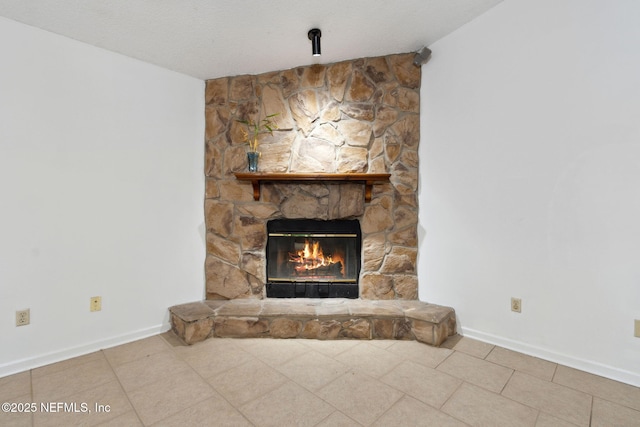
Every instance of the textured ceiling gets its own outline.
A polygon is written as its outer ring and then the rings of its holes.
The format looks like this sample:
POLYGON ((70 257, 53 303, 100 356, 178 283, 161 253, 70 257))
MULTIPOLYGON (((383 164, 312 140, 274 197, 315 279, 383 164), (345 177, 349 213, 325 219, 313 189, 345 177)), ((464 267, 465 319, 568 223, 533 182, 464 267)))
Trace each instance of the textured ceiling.
POLYGON ((287 69, 316 62, 329 63, 350 59, 416 51, 422 47, 427 46, 470 21, 502 0, 243 0, 0 0, 1 16, 201 79, 206 79, 232 75, 251 74, 287 69), (311 44, 307 37, 308 30, 316 27, 322 30, 322 56, 318 59, 311 57, 311 44))

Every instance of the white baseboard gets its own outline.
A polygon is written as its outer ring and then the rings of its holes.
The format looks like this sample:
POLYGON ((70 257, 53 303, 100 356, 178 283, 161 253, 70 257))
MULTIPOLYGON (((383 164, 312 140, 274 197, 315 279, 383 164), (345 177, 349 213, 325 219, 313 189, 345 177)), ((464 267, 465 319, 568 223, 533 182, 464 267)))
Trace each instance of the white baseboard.
POLYGON ((163 324, 117 336, 84 344, 79 346, 74 347, 11 362, 6 364, 0 365, 0 378, 17 373, 80 356, 97 351, 137 340, 162 333, 169 329, 169 325, 163 324))
POLYGON ((574 357, 531 345, 525 343, 486 333, 468 328, 462 327, 462 335, 471 338, 487 343, 496 345, 525 354, 536 357, 607 378, 635 386, 640 388, 640 374, 620 369, 592 361, 574 357))

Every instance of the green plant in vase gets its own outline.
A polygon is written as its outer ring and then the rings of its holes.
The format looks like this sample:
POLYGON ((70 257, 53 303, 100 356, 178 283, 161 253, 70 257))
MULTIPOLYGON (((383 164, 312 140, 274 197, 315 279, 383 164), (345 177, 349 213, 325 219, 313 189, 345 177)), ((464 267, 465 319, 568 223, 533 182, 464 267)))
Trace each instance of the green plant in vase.
POLYGON ((277 124, 272 119, 280 113, 275 113, 265 117, 264 119, 258 121, 254 121, 250 119, 246 120, 236 120, 240 123, 246 125, 247 130, 242 129, 244 142, 249 143, 249 149, 247 153, 249 169, 250 172, 256 172, 257 170, 258 159, 260 156, 260 152, 258 151, 259 141, 259 135, 265 133, 273 135, 273 131, 278 129, 277 124))

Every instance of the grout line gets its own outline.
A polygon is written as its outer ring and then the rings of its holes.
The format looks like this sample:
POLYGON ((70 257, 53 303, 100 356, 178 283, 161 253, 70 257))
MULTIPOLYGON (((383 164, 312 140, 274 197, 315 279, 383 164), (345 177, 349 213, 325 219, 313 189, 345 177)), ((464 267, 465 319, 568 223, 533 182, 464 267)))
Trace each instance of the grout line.
POLYGON ((557 384, 555 381, 555 378, 558 371, 559 364, 557 363, 555 363, 554 370, 550 380, 548 381, 557 384))
POLYGON ((493 351, 498 347, 495 345, 494 344, 489 352, 487 352, 487 354, 481 359, 488 361, 487 359, 492 352, 493 354, 493 351))
MULTIPOLYGON (((502 394, 505 389, 513 377, 516 371, 515 369, 510 368, 508 368, 512 370, 511 374, 498 393, 499 395, 504 397, 506 397, 502 394)), ((500 364, 499 366, 501 366, 500 364)))
POLYGON ((605 381, 635 389, 640 391, 640 387, 638 387, 600 376, 566 366, 567 365, 556 364, 556 369, 552 378, 553 379, 549 381, 556 385, 562 386, 581 393, 589 395, 593 398, 598 398, 610 403, 618 405, 635 411, 640 413, 640 408, 631 406, 618 400, 618 397, 607 397, 609 396, 595 394, 590 391, 586 391, 575 384, 563 384, 555 381, 555 377, 557 373, 558 368, 562 366, 563 367, 575 370, 581 373, 599 378, 605 381))
MULTIPOLYGON (((30 392, 31 402, 35 403, 33 387, 33 369, 29 369, 30 387, 30 392)), ((34 427, 35 423, 35 416, 33 412, 30 415, 31 422, 31 426, 34 427)))
MULTIPOLYGON (((533 406, 529 403, 526 403, 504 395, 499 394, 504 398, 537 411, 539 411, 538 418, 542 412, 552 417, 557 418, 565 422, 570 424, 575 425, 572 421, 569 421, 563 418, 556 413, 552 413, 540 408, 533 406)), ((558 386, 563 387, 569 390, 577 391, 587 395, 593 400, 593 396, 588 393, 584 392, 580 392, 579 390, 574 390, 561 384, 551 383, 552 382, 521 371, 517 371, 521 374, 540 381, 558 386)), ((588 424, 591 425, 591 422, 588 424)))
MULTIPOLYGON (((400 397, 395 401, 384 411, 377 417, 373 421, 371 424, 372 425, 392 409, 396 405, 402 400, 406 398, 407 396, 412 397, 403 392, 400 393, 402 393, 400 397)), ((425 403, 420 401, 419 401, 421 403, 425 403)))
MULTIPOLYGON (((142 420, 134 404, 130 399, 129 395, 123 386, 114 368, 103 349, 99 351, 103 353, 103 356, 107 362, 115 377, 119 385, 121 390, 129 403, 133 411, 143 427, 145 425, 142 420)), ((123 412, 120 416, 125 414, 123 412)))
MULTIPOLYGON (((160 334, 156 335, 167 345, 168 349, 164 350, 172 353, 176 358, 184 363, 189 368, 185 368, 185 372, 189 369, 195 373, 199 377, 211 388, 214 393, 218 393, 188 362, 184 360, 166 340, 160 334)), ((142 425, 146 425, 143 421, 133 402, 131 400, 128 393, 120 381, 120 380, 116 373, 114 368, 109 361, 105 353, 105 357, 114 373, 119 384, 137 417, 142 425)), ((180 412, 196 405, 206 400, 206 398, 195 402, 191 405, 181 409, 174 413, 160 420, 156 421, 156 423, 171 417, 180 412)), ((149 354, 146 354, 133 360, 123 363, 122 366, 139 360, 162 352, 160 351, 149 354)), ((133 389, 132 391, 138 390, 140 388, 147 386, 156 382, 162 381, 162 379, 133 389)))
POLYGON ((456 350, 452 349, 451 348, 452 352, 439 362, 432 368, 435 370, 439 370, 437 371, 445 373, 444 372, 437 369, 440 365, 441 365, 447 360, 455 353, 457 352, 456 350))
MULTIPOLYGON (((177 354, 173 348, 170 350, 173 351, 178 358, 188 365, 190 369, 210 387, 215 394, 219 396, 244 419, 250 424, 255 426, 240 409, 227 399, 225 395, 216 390, 214 386, 210 384, 208 380, 204 377, 187 361, 182 358, 180 354, 177 354)), ((265 365, 270 366, 265 363, 244 349, 234 344, 233 347, 245 353, 246 353, 254 359, 259 361, 265 365)), ((211 378, 225 373, 234 368, 246 365, 253 361, 247 361, 247 362, 213 375, 211 378)), ((205 401, 207 399, 204 399, 180 410, 176 414, 205 401)), ((175 415, 174 413, 165 418, 166 419, 175 415)), ((268 392, 271 392, 279 387, 275 387, 268 392)), ((194 348, 191 346, 187 345, 187 348, 194 348)), ((161 419, 157 422, 163 421, 161 419)), ((243 406, 245 403, 239 406, 243 406)))
POLYGON ((321 424, 330 418, 333 414, 338 413, 339 413, 344 416, 357 425, 362 426, 362 425, 351 417, 337 409, 334 410, 336 411, 334 411, 329 414, 324 418, 314 425, 317 426, 321 424))
POLYGON ((442 411, 442 409, 453 397, 462 387, 465 383, 465 381, 460 379, 460 383, 445 400, 440 406, 440 407, 436 408, 438 411, 442 413, 452 417, 456 419, 459 419, 452 415, 442 411))
POLYGON ((542 411, 538 410, 537 411, 536 418, 534 424, 534 426, 537 425, 539 420, 542 413, 542 411))

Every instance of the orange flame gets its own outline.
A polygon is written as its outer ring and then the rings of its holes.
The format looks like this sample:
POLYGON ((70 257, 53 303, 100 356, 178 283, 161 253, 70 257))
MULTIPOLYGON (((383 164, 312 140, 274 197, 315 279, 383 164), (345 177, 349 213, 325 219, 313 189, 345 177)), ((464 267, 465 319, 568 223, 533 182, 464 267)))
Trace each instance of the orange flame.
POLYGON ((307 270, 313 270, 321 267, 325 267, 340 262, 344 265, 344 261, 342 257, 338 255, 324 255, 319 241, 310 241, 305 238, 305 244, 303 249, 294 254, 290 254, 290 261, 299 264, 295 266, 296 271, 301 272, 307 270))

